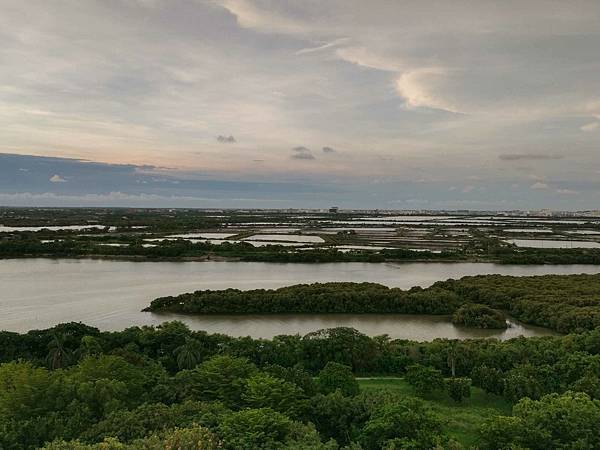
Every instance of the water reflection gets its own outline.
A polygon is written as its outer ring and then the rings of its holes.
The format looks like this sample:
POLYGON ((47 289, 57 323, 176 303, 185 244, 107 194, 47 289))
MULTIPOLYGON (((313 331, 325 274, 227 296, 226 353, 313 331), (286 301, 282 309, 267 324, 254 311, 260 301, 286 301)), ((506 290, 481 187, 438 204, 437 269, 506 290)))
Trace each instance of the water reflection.
POLYGON ((235 316, 225 315, 193 316, 159 313, 148 313, 156 323, 168 320, 183 320, 194 330, 204 330, 210 333, 221 333, 237 337, 270 338, 283 334, 298 334, 303 335, 323 328, 342 327, 351 327, 371 336, 387 334, 392 338, 420 341, 430 341, 437 338, 459 339, 480 338, 495 338, 504 340, 520 336, 530 337, 534 336, 555 335, 551 330, 527 325, 511 320, 511 327, 505 330, 487 330, 458 327, 453 324, 448 316, 437 316, 390 314, 385 315, 375 314, 363 315, 339 314, 295 315, 257 315, 235 316))

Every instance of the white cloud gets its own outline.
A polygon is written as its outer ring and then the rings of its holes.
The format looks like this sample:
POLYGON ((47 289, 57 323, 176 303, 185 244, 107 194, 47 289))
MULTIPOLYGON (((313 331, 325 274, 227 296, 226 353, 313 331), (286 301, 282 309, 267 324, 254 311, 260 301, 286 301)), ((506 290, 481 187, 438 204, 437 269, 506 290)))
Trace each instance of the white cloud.
POLYGON ((254 2, 247 0, 224 0, 222 4, 229 12, 235 16, 238 23, 241 27, 255 29, 259 31, 275 33, 285 33, 290 34, 303 33, 307 31, 307 27, 300 22, 276 11, 274 7, 263 9, 254 2))
POLYGON ((600 122, 591 122, 580 127, 580 130, 585 132, 589 132, 594 131, 600 128, 600 122))
POLYGON ((543 175, 534 174, 530 174, 529 173, 528 178, 532 180, 539 181, 544 180, 546 177, 543 175))
POLYGON ((309 47, 301 49, 295 52, 296 55, 300 55, 318 52, 324 50, 334 47, 336 47, 342 44, 347 42, 350 38, 340 38, 329 42, 324 43, 315 47, 309 47))
POLYGON ((270 199, 237 197, 227 198, 218 198, 187 196, 166 196, 151 194, 130 194, 117 191, 104 194, 62 195, 48 192, 42 193, 21 192, 17 193, 0 193, 0 201, 4 202, 9 205, 54 206, 146 206, 146 207, 158 204, 166 205, 197 206, 206 204, 215 206, 230 202, 235 202, 241 205, 248 202, 285 205, 290 199, 268 198, 270 199))
POLYGON ((536 190, 542 190, 549 189, 549 185, 545 183, 541 182, 537 182, 530 186, 531 189, 536 190))
POLYGON ((564 195, 579 195, 580 193, 581 192, 569 189, 558 189, 555 191, 559 194, 564 195))
POLYGON ((450 104, 439 95, 435 93, 435 84, 439 82, 441 78, 447 74, 447 70, 440 68, 424 68, 402 73, 396 80, 396 89, 399 95, 403 97, 406 101, 406 105, 410 108, 423 107, 442 110, 455 113, 459 112, 456 107, 450 104))
POLYGON ((51 177, 50 177, 49 181, 53 183, 63 183, 67 182, 67 180, 57 174, 56 174, 51 177))
POLYGON ((406 69, 406 64, 402 64, 394 58, 383 56, 376 51, 375 49, 362 46, 351 46, 336 49, 336 56, 343 60, 362 67, 383 71, 396 72, 400 72, 404 69, 406 69))

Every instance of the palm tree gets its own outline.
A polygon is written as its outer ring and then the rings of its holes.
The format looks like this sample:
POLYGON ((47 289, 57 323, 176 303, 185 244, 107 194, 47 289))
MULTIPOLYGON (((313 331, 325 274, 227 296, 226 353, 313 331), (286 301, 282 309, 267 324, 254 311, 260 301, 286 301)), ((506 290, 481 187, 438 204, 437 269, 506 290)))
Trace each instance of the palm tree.
POLYGON ((65 347, 66 335, 62 333, 58 333, 54 332, 51 340, 48 345, 49 352, 47 357, 49 365, 51 369, 57 369, 63 367, 68 363, 69 355, 69 351, 65 347))
POLYGON ((203 351, 202 344, 198 341, 192 338, 187 337, 184 344, 178 347, 174 351, 178 366, 180 370, 194 368, 201 360, 203 351))
POLYGON ((448 366, 451 370, 452 377, 456 377, 456 365, 457 361, 461 356, 462 351, 462 347, 458 343, 457 341, 452 341, 448 349, 447 358, 447 362, 448 366))

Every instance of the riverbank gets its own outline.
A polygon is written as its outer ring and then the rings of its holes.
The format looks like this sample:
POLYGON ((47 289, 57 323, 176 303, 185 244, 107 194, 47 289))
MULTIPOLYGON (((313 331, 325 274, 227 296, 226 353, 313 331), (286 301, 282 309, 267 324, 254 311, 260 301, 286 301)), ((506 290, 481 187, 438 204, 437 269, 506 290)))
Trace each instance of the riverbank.
POLYGON ((71 255, 59 255, 48 253, 44 254, 25 254, 18 256, 0 256, 0 260, 41 258, 54 259, 84 259, 116 261, 147 262, 195 262, 210 261, 233 262, 264 262, 283 263, 288 262, 294 264, 315 264, 330 263, 363 262, 375 264, 380 263, 481 263, 503 264, 501 260, 490 258, 480 258, 476 257, 468 258, 428 259, 429 258, 413 259, 390 258, 373 261, 365 261, 362 257, 355 260, 349 258, 337 261, 264 261, 259 259, 255 260, 239 256, 225 256, 217 254, 210 254, 195 256, 169 257, 161 256, 133 255, 119 255, 93 254, 71 255))

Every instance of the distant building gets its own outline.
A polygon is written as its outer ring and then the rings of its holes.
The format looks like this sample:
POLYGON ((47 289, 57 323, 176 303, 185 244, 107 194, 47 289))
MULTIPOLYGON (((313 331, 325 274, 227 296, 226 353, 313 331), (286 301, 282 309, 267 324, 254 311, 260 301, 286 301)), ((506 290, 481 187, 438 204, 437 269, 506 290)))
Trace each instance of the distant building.
POLYGON ((339 207, 335 206, 329 208, 329 213, 338 213, 339 211, 339 207))

